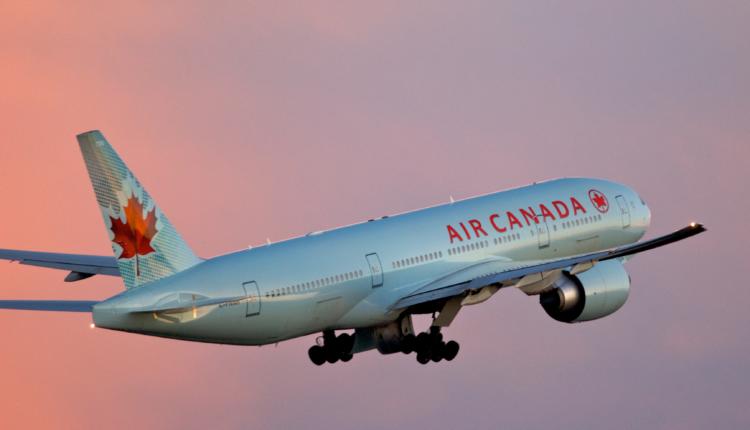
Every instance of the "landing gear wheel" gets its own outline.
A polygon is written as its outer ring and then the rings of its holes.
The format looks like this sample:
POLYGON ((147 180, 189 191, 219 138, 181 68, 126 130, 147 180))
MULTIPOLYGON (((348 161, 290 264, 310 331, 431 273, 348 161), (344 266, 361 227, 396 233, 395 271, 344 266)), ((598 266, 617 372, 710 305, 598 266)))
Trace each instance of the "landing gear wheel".
POLYGON ((444 358, 444 354, 445 344, 441 342, 434 345, 432 350, 431 353, 431 360, 436 363, 440 361, 444 358))
POLYGON ((428 350, 430 346, 430 336, 427 332, 423 332, 416 336, 415 348, 414 349, 418 353, 423 352, 428 350))
POLYGON ((332 348, 325 348, 325 360, 329 363, 333 364, 339 360, 339 352, 336 350, 332 348))
POLYGON ((432 343, 435 344, 441 343, 443 339, 443 335, 440 331, 440 327, 436 327, 432 326, 434 327, 430 327, 430 331, 429 336, 432 343))
POLYGON ((340 360, 343 362, 348 362, 353 358, 353 354, 349 353, 344 353, 340 358, 340 360))
POLYGON ((402 352, 407 355, 414 351, 417 343, 416 336, 412 334, 407 334, 404 338, 402 342, 402 352))
POLYGON ((319 366, 325 363, 326 357, 325 351, 322 346, 315 345, 308 349, 308 355, 310 359, 315 365, 319 366))
POLYGON ((452 361, 457 355, 459 351, 460 347, 457 342, 451 340, 445 344, 443 351, 444 359, 448 361, 452 361))
POLYGON ((350 353, 354 346, 355 337, 347 333, 339 335, 336 339, 336 343, 338 348, 343 353, 350 353))
POLYGON ((417 354, 417 360, 420 364, 424 365, 428 363, 430 361, 430 357, 429 354, 422 352, 417 354))

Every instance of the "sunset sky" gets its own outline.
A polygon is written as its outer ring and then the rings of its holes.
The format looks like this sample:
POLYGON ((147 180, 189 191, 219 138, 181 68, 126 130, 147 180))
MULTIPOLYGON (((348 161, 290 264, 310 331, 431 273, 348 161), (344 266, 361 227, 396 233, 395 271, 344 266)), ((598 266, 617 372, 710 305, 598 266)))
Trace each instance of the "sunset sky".
MULTIPOLYGON (((365 353, 344 364, 315 367, 306 356, 314 336, 259 348, 187 343, 89 328, 91 315, 0 311, 0 428, 284 428, 329 429, 436 428, 715 429, 750 428, 750 286, 747 279, 750 197, 750 2, 745 1, 335 2, 99 2, 0 1, 0 248, 110 255, 111 250, 75 138, 82 130, 101 129, 196 252, 205 257, 324 229, 561 176, 600 176, 633 186, 654 212, 649 238, 700 220, 709 233, 632 259, 627 266, 634 282, 628 304, 609 318, 574 326, 550 320, 534 298, 514 290, 502 291, 485 304, 465 309, 445 334, 463 346, 454 362, 420 366, 412 356, 365 353)), ((121 279, 100 276, 73 285, 61 282, 66 273, 0 263, 0 299, 104 299, 123 290, 121 279)))

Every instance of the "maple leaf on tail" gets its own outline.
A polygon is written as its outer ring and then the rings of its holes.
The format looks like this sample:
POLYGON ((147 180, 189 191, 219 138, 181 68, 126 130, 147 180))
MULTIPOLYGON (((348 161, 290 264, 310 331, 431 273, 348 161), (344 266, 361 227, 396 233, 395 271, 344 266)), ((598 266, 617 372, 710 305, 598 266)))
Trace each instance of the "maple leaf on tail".
POLYGON ((143 218, 143 205, 135 196, 131 196, 128 200, 127 204, 123 209, 126 221, 123 223, 119 217, 114 218, 110 216, 112 225, 111 229, 114 234, 113 242, 121 246, 122 251, 118 259, 125 259, 136 258, 136 276, 140 276, 138 255, 146 255, 155 251, 151 246, 151 241, 157 232, 156 223, 155 208, 150 211, 143 218))

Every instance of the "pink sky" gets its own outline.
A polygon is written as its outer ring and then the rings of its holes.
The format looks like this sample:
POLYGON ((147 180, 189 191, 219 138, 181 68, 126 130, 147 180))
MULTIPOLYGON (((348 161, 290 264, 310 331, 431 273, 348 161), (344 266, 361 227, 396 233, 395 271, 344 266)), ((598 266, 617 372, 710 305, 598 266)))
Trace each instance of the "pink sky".
MULTIPOLYGON (((362 354, 346 365, 314 367, 305 356, 313 337, 261 348, 193 344, 91 329, 89 315, 0 312, 3 341, 0 345, 0 414, 3 428, 254 427, 359 428, 593 428, 744 428, 750 426, 748 361, 750 357, 744 243, 748 242, 750 131, 750 6, 745 2, 623 2, 619 5, 587 1, 532 5, 527 2, 409 3, 302 2, 298 5, 245 2, 130 4, 102 9, 99 2, 0 3, 0 209, 0 247, 108 255, 110 251, 74 135, 89 128, 102 130, 197 252, 206 257, 255 244, 407 210, 559 176, 597 176, 623 182, 638 190, 653 210, 652 236, 697 220, 709 226, 708 234, 634 259, 628 266, 634 283, 629 302, 617 314, 599 321, 569 327, 547 318, 535 299, 506 290, 484 305, 466 309, 445 334, 462 342, 461 355, 452 363, 420 367, 412 357, 362 354)), ((102 299, 121 291, 119 279, 99 278, 66 285, 58 272, 0 263, 0 299, 102 299)))

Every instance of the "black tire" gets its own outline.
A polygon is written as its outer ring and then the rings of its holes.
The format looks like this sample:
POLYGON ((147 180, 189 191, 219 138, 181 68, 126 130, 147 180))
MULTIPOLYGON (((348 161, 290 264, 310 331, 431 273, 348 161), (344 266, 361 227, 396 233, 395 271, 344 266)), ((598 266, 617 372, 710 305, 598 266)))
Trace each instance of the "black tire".
POLYGON ((431 352, 430 357, 433 362, 437 362, 441 361, 444 357, 445 344, 441 342, 433 346, 433 348, 431 352))
POLYGON ((340 360, 343 362, 348 362, 353 358, 353 354, 349 353, 346 353, 341 355, 340 360))
POLYGON ((326 357, 324 349, 320 345, 315 345, 308 349, 308 355, 310 359, 315 365, 320 366, 326 362, 326 357))
POLYGON ((402 352, 405 354, 409 354, 413 352, 415 348, 416 344, 416 338, 413 334, 409 334, 405 336, 404 337, 402 341, 402 352))
POLYGON ((430 336, 427 332, 423 332, 416 336, 416 340, 414 349, 417 353, 429 351, 430 343, 430 336))
POLYGON ((457 342, 450 340, 452 341, 447 342, 444 349, 443 353, 444 355, 444 359, 448 361, 452 361, 457 355, 461 346, 457 342))
POLYGON ((430 360, 430 356, 426 353, 418 353, 417 356, 417 362, 418 362, 423 365, 427 364, 430 360))
POLYGON ((430 339, 433 344, 438 344, 443 341, 443 336, 441 332, 437 331, 433 331, 429 334, 430 338, 430 339))
POLYGON ((349 353, 352 351, 354 344, 354 337, 347 333, 343 333, 337 337, 337 346, 341 353, 349 353))
POLYGON ((325 358, 327 362, 332 364, 337 362, 339 359, 340 355, 339 351, 333 348, 325 348, 325 358))

